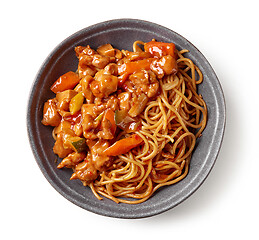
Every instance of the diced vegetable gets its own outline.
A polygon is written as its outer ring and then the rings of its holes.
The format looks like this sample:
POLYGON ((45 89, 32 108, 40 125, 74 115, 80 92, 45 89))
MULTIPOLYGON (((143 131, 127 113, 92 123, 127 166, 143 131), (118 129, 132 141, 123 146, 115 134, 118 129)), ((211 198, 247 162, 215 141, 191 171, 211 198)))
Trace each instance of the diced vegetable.
POLYGON ((123 110, 119 110, 115 111, 115 121, 117 126, 123 130, 128 133, 136 132, 141 126, 141 123, 135 119, 131 117, 127 114, 127 111, 123 110))
POLYGON ((124 154, 131 150, 131 149, 136 147, 143 143, 143 139, 138 135, 137 134, 133 134, 133 135, 127 138, 123 139, 120 140, 116 142, 108 148, 102 152, 106 155, 111 156, 116 156, 122 154, 124 154))
POLYGON ((144 109, 148 101, 148 97, 143 93, 136 99, 138 100, 134 101, 133 105, 129 111, 128 113, 131 117, 135 117, 139 115, 144 109))
POLYGON ((110 109, 107 109, 104 113, 103 120, 102 120, 103 122, 106 118, 111 124, 111 131, 113 135, 115 134, 116 130, 115 115, 114 111, 110 109))
POLYGON ((55 93, 61 92, 65 90, 72 89, 78 84, 80 80, 77 74, 71 71, 68 72, 64 74, 55 81, 53 85, 52 85, 50 89, 55 93))
POLYGON ((127 111, 123 110, 116 110, 115 113, 115 122, 117 126, 120 126, 121 122, 123 125, 123 122, 127 115, 127 111))
POLYGON ((102 113, 97 116, 94 120, 95 121, 101 121, 103 119, 104 111, 102 113))
POLYGON ((70 143, 72 148, 77 152, 79 153, 87 150, 86 140, 84 138, 76 137, 71 137, 69 140, 70 143))
POLYGON ((82 106, 84 101, 84 97, 82 93, 83 92, 80 92, 71 99, 69 106, 70 113, 73 115, 74 114, 80 110, 82 106))
POLYGON ((148 70, 150 69, 150 65, 154 59, 152 58, 147 58, 149 59, 145 59, 132 62, 123 63, 123 64, 119 66, 118 71, 119 75, 127 74, 131 74, 138 71, 143 70, 148 70))
POLYGON ((125 129, 129 123, 134 122, 135 120, 129 116, 128 117, 127 111, 123 110, 118 110, 116 111, 115 112, 115 119, 116 125, 123 129, 125 129))
POLYGON ((161 42, 152 41, 145 43, 144 48, 145 52, 147 52, 151 53, 153 57, 159 57, 159 58, 163 56, 168 55, 175 56, 175 44, 173 43, 167 43, 161 42))

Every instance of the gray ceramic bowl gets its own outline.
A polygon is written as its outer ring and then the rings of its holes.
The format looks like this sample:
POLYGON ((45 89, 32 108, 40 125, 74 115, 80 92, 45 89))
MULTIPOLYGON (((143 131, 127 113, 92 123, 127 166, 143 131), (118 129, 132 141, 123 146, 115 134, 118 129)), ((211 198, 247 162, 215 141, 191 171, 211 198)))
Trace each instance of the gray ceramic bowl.
POLYGON ((39 166, 42 172, 46 178, 55 189, 66 198, 75 204, 85 209, 95 213, 107 216, 121 218, 140 218, 152 216, 163 212, 172 208, 180 203, 192 194, 203 182, 210 172, 214 164, 222 142, 225 124, 225 104, 222 89, 218 80, 211 66, 202 54, 187 40, 175 32, 162 26, 153 23, 140 20, 128 19, 119 19, 100 23, 86 28, 72 35, 59 44, 50 54, 44 62, 39 71, 33 84, 28 104, 27 121, 28 133, 32 150, 39 166), (89 188, 82 185, 80 181, 70 181, 71 170, 57 170, 55 161, 56 157, 52 150, 54 142, 51 134, 52 128, 41 125, 43 105, 46 100, 55 96, 49 89, 53 82, 61 75, 70 70, 75 71, 77 67, 77 59, 74 52, 74 47, 78 45, 89 45, 94 48, 106 43, 111 43, 115 48, 132 50, 132 45, 135 40, 149 41, 154 37, 157 41, 174 42, 178 49, 189 49, 190 53, 187 56, 195 62, 204 74, 204 81, 199 87, 199 93, 201 93, 208 106, 208 121, 207 126, 197 144, 191 160, 190 170, 186 178, 174 185, 165 187, 156 192, 150 199, 143 203, 137 205, 117 204, 108 199, 104 199, 100 201, 96 199, 89 188))

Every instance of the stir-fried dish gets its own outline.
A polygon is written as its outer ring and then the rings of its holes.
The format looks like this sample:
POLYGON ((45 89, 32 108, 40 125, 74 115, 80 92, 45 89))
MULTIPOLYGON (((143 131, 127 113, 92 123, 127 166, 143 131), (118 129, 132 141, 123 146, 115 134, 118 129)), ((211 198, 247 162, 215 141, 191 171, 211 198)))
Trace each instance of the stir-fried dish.
POLYGON ((133 203, 139 203, 145 201, 160 187, 173 184, 181 180, 187 175, 192 152, 196 141, 205 127, 207 113, 206 104, 196 90, 196 85, 202 82, 202 73, 191 60, 183 56, 188 50, 177 51, 173 43, 164 43, 153 40, 146 43, 139 41, 134 42, 132 51, 115 49, 111 44, 102 45, 95 50, 88 45, 75 47, 75 53, 78 59, 78 67, 75 72, 70 71, 59 77, 51 87, 51 91, 55 93, 55 97, 46 101, 44 105, 42 123, 54 127, 52 134, 55 141, 53 151, 62 159, 58 164, 57 168, 72 168, 70 180, 79 179, 86 186, 90 187, 94 195, 99 199, 104 196, 116 202, 133 203))

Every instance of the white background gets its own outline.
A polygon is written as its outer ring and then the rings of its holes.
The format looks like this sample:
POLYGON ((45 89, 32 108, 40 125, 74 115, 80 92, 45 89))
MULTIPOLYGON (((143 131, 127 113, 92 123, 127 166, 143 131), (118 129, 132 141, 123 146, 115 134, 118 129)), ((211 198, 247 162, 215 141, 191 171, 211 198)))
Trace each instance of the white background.
POLYGON ((258 184, 259 160, 258 156, 259 142, 258 120, 259 104, 259 32, 258 1, 247 0, 243 1, 203 1, 199 0, 157 1, 64 1, 29 1, 0 1, 0 23, 1 91, 0 95, 1 105, 1 137, 0 212, 0 239, 88 239, 93 237, 97 239, 162 239, 166 237, 173 239, 232 239, 236 237, 247 239, 258 239, 259 189, 258 184), (223 145, 213 170, 202 186, 189 198, 181 204, 168 212, 149 218, 134 220, 116 219, 97 215, 82 209, 71 203, 55 191, 44 177, 37 165, 30 148, 26 127, 26 109, 30 90, 36 74, 45 58, 61 41, 75 32, 90 25, 115 18, 136 18, 154 22, 174 30, 192 42, 206 57, 214 69, 223 87, 227 105, 227 123, 223 145))

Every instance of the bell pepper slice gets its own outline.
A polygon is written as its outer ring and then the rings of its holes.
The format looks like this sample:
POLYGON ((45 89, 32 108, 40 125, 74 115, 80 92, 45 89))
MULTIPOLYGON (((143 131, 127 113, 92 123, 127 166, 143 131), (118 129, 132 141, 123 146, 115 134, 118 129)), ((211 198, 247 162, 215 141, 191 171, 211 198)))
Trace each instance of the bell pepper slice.
POLYGON ((111 131, 113 135, 115 134, 117 126, 116 127, 115 118, 115 112, 113 110, 109 109, 107 109, 104 113, 102 121, 104 121, 106 118, 111 124, 111 131))
POLYGON ((87 150, 86 140, 84 138, 76 137, 71 137, 69 140, 70 143, 72 148, 73 148, 73 150, 79 153, 87 150))
POLYGON ((118 71, 119 75, 120 75, 127 74, 125 75, 131 74, 138 71, 143 70, 148 70, 150 69, 150 65, 154 59, 155 58, 149 58, 145 59, 131 62, 124 63, 118 67, 118 71))
POLYGON ((82 106, 84 101, 84 97, 82 93, 83 92, 80 92, 71 99, 69 106, 70 113, 73 115, 80 110, 82 106))
POLYGON ((80 80, 77 74, 71 71, 69 71, 58 78, 51 87, 50 89, 55 93, 61 92, 69 89, 73 89, 79 82, 80 80))
POLYGON ((127 138, 116 141, 115 143, 106 149, 105 149, 103 153, 106 155, 111 156, 116 156, 122 154, 124 154, 131 150, 131 149, 136 147, 143 143, 143 139, 137 134, 133 134, 133 135, 127 138))

